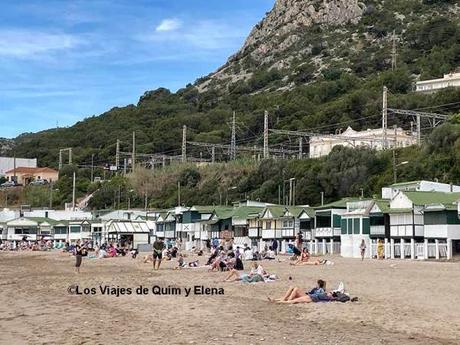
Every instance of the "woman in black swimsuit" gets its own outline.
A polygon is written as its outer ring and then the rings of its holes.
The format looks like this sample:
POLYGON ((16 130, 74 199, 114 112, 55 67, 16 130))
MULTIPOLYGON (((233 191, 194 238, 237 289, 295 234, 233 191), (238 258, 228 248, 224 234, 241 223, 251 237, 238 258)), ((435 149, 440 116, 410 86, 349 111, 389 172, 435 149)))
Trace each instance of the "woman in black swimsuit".
POLYGON ((75 262, 76 272, 79 273, 80 273, 80 267, 82 262, 82 258, 83 250, 80 244, 80 240, 78 240, 75 247, 75 251, 76 263, 75 262))

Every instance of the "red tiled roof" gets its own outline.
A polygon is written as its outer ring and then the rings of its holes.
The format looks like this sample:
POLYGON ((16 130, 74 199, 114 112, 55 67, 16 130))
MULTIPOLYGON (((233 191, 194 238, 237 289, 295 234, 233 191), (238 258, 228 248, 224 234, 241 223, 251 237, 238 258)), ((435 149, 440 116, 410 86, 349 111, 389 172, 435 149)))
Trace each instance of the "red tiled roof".
POLYGON ((16 172, 18 174, 28 174, 47 173, 57 173, 59 172, 55 170, 47 167, 41 168, 22 167, 18 167, 15 169, 11 169, 13 170, 6 171, 6 174, 12 174, 16 172))

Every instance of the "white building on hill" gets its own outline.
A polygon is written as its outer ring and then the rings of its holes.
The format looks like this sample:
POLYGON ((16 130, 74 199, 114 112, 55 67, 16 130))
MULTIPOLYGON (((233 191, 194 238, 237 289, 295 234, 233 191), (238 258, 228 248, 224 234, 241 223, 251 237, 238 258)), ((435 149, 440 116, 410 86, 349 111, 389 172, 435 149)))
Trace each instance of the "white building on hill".
MULTIPOLYGON (((380 150, 383 148, 384 137, 383 128, 373 129, 368 129, 365 131, 356 131, 349 127, 343 133, 332 135, 324 135, 312 137, 310 139, 310 158, 316 158, 327 155, 331 152, 332 148, 339 145, 349 147, 368 147, 373 149, 380 150)), ((395 129, 387 129, 387 139, 388 147, 405 147, 417 144, 417 139, 415 135, 408 134, 401 128, 395 129)))
POLYGON ((416 82, 416 92, 422 92, 426 93, 435 92, 442 89, 450 87, 460 87, 460 73, 452 73, 446 74, 443 78, 437 79, 428 80, 420 81, 416 82))

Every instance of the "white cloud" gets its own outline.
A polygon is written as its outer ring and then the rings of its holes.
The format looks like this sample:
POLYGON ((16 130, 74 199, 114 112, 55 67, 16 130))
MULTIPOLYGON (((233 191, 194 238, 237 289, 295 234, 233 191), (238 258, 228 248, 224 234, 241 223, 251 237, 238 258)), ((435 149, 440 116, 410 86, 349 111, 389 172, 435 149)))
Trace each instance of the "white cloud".
POLYGON ((162 20, 160 24, 156 27, 156 32, 167 32, 174 31, 180 28, 182 25, 181 21, 177 19, 171 18, 173 19, 166 19, 162 20))
MULTIPOLYGON (((146 42, 153 42, 157 44, 157 48, 163 47, 167 47, 170 53, 171 44, 180 43, 179 48, 182 52, 185 44, 188 48, 211 52, 229 48, 236 49, 241 45, 247 34, 245 30, 237 28, 224 22, 212 20, 202 20, 200 21, 190 22, 185 25, 173 30, 159 33, 157 28, 156 32, 144 35, 137 35, 135 39, 146 42)), ((186 53, 191 54, 190 50, 186 53)))
POLYGON ((24 58, 28 58, 47 53, 71 49, 79 46, 83 41, 79 38, 72 35, 60 33, 54 33, 38 32, 30 30, 0 30, 0 56, 4 56, 24 58))

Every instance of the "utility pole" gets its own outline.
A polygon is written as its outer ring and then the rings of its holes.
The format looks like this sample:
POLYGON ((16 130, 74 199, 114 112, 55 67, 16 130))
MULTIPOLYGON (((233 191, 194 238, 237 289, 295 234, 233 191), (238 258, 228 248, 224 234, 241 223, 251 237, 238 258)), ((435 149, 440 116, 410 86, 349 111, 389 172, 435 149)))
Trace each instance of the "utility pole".
POLYGON ((281 185, 278 185, 278 205, 281 205, 281 185))
POLYGON ((49 209, 52 209, 53 201, 53 183, 50 183, 49 187, 50 189, 50 196, 49 205, 49 209))
POLYGON ((325 205, 324 204, 324 192, 321 192, 321 206, 325 205))
POLYGON ((95 181, 94 180, 94 154, 92 154, 91 157, 91 182, 95 181))
POLYGON ((397 127, 397 125, 395 125, 393 126, 394 130, 394 149, 396 149, 398 145, 397 127))
POLYGON ((127 158, 124 158, 124 162, 123 173, 126 177, 127 169, 127 158))
POLYGON ((181 195, 180 186, 180 182, 179 180, 177 184, 178 186, 178 206, 182 205, 181 204, 181 195))
POLYGON ((61 170, 63 166, 63 157, 62 153, 65 151, 68 151, 68 164, 71 165, 72 163, 72 148, 67 148, 63 149, 60 149, 59 152, 59 170, 61 170))
POLYGON ((416 115, 416 119, 417 137, 417 145, 420 146, 421 144, 421 118, 420 114, 418 114, 416 115))
POLYGON ((212 146, 211 149, 211 162, 214 163, 215 163, 215 146, 212 146))
POLYGON ((298 158, 300 161, 303 157, 303 138, 301 137, 299 137, 299 154, 298 158))
POLYGON ((288 204, 289 206, 293 206, 295 203, 295 183, 296 179, 294 178, 290 178, 289 181, 289 200, 288 204))
POLYGON ((120 209, 121 197, 121 187, 119 184, 118 189, 118 210, 120 209))
POLYGON ((388 114, 388 101, 387 96, 388 98, 388 90, 386 86, 384 86, 383 91, 383 101, 382 120, 383 140, 383 147, 381 148, 386 149, 387 147, 387 128, 388 122, 387 124, 388 114))
POLYGON ((120 141, 121 140, 117 139, 116 146, 116 162, 115 160, 116 171, 118 172, 120 164, 119 160, 120 156, 120 141))
POLYGON ((183 128, 182 146, 182 162, 185 163, 187 159, 186 151, 187 137, 187 133, 186 135, 187 129, 186 125, 184 125, 183 128))
POLYGON ((296 204, 296 186, 297 182, 295 178, 294 177, 293 188, 293 206, 297 205, 296 204))
POLYGON ((13 180, 15 184, 17 183, 16 166, 16 155, 14 150, 13 161, 13 180))
POLYGON ((268 147, 269 143, 268 144, 269 138, 269 124, 268 111, 265 111, 264 116, 264 140, 263 153, 263 157, 264 159, 268 159, 269 157, 269 151, 268 147))
POLYGON ((132 147, 132 172, 136 171, 135 170, 135 162, 136 148, 136 144, 135 131, 133 131, 132 136, 132 142, 133 140, 132 147))
POLYGON ((235 111, 233 112, 232 125, 231 141, 230 158, 231 160, 235 160, 236 158, 236 113, 235 111))
POLYGON ((392 154, 393 164, 393 176, 394 182, 396 185, 397 181, 397 174, 396 157, 396 153, 394 149, 392 154))
POLYGON ((395 30, 393 30, 392 43, 392 54, 391 52, 392 60, 392 70, 395 70, 397 66, 397 54, 396 39, 395 30))
POLYGON ((75 211, 76 201, 76 174, 77 173, 73 172, 73 182, 72 199, 72 210, 75 211))

